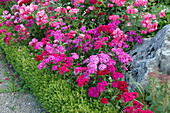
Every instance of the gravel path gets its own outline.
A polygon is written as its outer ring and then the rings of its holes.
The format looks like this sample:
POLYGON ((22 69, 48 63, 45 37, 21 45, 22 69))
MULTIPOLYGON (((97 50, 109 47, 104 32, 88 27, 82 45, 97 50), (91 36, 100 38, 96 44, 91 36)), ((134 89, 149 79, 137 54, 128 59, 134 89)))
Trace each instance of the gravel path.
POLYGON ((47 113, 41 106, 41 104, 37 102, 37 101, 34 96, 28 93, 22 93, 16 90, 19 86, 15 82, 14 76, 12 79, 12 74, 14 74, 14 71, 12 70, 12 66, 11 66, 6 63, 5 62, 5 55, 0 52, 0 113, 47 113))

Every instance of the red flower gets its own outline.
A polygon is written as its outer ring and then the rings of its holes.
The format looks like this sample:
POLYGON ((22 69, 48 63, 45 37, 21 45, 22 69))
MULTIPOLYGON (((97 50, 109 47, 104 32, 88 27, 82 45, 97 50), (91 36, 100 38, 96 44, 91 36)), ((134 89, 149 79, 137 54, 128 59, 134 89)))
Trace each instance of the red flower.
POLYGON ((104 104, 108 104, 108 99, 106 98, 101 98, 100 102, 104 104))
POLYGON ((22 0, 18 3, 19 6, 23 6, 21 5, 24 4, 31 2, 33 0, 22 0))
POLYGON ((122 91, 128 87, 127 82, 125 81, 118 81, 118 87, 116 87, 122 91))
POLYGON ((102 2, 98 1, 97 3, 98 5, 102 4, 102 2))
POLYGON ((107 70, 103 70, 101 71, 97 71, 96 75, 97 73, 97 76, 103 75, 105 75, 109 74, 109 71, 107 70))
POLYGON ((84 75, 82 75, 78 77, 76 81, 77 82, 79 87, 81 87, 85 85, 86 84, 88 84, 89 80, 90 79, 86 79, 84 75))
POLYGON ((9 78, 5 78, 4 80, 9 80, 9 78))
POLYGON ((118 100, 120 100, 122 96, 122 94, 118 94, 116 98, 118 100))
POLYGON ((95 4, 99 1, 95 0, 90 0, 89 3, 91 4, 95 4))
POLYGON ((97 31, 99 34, 102 30, 104 32, 105 31, 109 31, 110 27, 109 25, 101 25, 99 26, 98 26, 97 31))
POLYGON ((33 17, 32 16, 28 16, 27 19, 32 19, 33 17))
POLYGON ((37 55, 39 56, 36 56, 36 61, 38 61, 43 60, 43 57, 41 55, 37 55))

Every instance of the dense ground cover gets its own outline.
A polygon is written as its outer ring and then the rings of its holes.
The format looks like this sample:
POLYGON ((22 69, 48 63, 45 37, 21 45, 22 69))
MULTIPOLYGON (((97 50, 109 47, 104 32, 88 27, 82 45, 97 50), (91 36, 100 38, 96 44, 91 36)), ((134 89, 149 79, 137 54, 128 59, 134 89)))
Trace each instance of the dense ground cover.
POLYGON ((109 112, 123 112, 127 113, 134 112, 142 112, 151 113, 147 106, 135 99, 138 97, 138 92, 128 92, 128 83, 123 80, 124 74, 128 69, 126 66, 133 60, 126 52, 135 44, 139 43, 139 44, 143 43, 142 37, 148 38, 154 35, 157 29, 169 22, 166 18, 164 9, 159 9, 154 12, 148 12, 147 6, 148 0, 139 0, 133 1, 127 0, 110 0, 106 1, 98 0, 74 0, 70 1, 54 0, 39 1, 31 2, 31 0, 20 0, 15 2, 9 11, 7 10, 3 11, 2 17, 6 20, 1 23, 1 45, 7 55, 8 60, 14 65, 15 70, 19 72, 21 77, 25 81, 27 85, 42 103, 43 106, 50 112, 109 112), (159 21, 162 21, 160 25, 158 25, 159 21))

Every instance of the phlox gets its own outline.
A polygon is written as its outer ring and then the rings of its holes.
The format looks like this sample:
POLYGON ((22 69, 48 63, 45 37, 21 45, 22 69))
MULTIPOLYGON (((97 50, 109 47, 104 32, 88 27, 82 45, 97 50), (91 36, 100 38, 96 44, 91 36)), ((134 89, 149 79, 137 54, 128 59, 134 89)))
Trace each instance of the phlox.
POLYGON ((148 3, 148 0, 136 0, 134 4, 132 4, 136 7, 140 7, 141 6, 139 5, 144 6, 148 3))
POLYGON ((127 8, 126 12, 129 14, 134 14, 138 12, 138 10, 133 8, 132 9, 132 5, 129 5, 127 8))
POLYGON ((111 2, 116 4, 118 6, 123 6, 125 4, 126 0, 110 0, 111 2))

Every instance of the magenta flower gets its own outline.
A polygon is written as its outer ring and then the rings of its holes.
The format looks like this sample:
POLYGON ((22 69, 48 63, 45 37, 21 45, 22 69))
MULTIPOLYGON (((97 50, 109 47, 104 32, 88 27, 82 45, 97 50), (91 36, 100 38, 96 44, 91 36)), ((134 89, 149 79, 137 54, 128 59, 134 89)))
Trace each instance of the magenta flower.
POLYGON ((111 76, 112 76, 112 79, 117 80, 119 79, 117 78, 123 78, 125 76, 121 74, 123 73, 118 72, 114 72, 111 76))
POLYGON ((79 59, 79 55, 76 53, 70 53, 72 54, 72 58, 75 59, 79 59))
POLYGON ((96 87, 90 87, 88 90, 88 95, 91 97, 98 97, 99 96, 99 92, 98 92, 96 87))
POLYGON ((82 75, 78 77, 76 81, 77 82, 79 87, 81 87, 85 85, 86 84, 88 84, 89 80, 90 79, 86 79, 84 75, 82 75))

